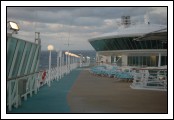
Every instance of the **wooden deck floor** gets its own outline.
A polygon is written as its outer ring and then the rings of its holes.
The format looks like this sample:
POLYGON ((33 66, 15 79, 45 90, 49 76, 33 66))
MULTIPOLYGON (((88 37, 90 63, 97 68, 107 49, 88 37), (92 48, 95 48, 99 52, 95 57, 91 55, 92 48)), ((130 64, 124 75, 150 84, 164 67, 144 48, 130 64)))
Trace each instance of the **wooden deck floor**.
POLYGON ((167 113, 167 92, 161 91, 139 90, 135 90, 130 88, 130 81, 129 83, 124 81, 117 81, 113 79, 115 78, 109 78, 97 76, 92 75, 88 70, 83 70, 76 81, 69 93, 68 96, 68 102, 70 107, 70 111, 73 113, 167 113))

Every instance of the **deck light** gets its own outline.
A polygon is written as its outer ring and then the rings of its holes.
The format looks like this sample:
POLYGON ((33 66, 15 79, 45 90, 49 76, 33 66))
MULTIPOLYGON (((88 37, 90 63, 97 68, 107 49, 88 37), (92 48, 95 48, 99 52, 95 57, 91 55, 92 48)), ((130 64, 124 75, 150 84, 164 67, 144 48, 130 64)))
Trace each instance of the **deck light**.
POLYGON ((9 25, 11 30, 18 31, 19 31, 19 27, 17 23, 12 21, 8 21, 9 25))
POLYGON ((47 47, 49 51, 52 51, 54 49, 53 45, 48 45, 48 47, 47 47))

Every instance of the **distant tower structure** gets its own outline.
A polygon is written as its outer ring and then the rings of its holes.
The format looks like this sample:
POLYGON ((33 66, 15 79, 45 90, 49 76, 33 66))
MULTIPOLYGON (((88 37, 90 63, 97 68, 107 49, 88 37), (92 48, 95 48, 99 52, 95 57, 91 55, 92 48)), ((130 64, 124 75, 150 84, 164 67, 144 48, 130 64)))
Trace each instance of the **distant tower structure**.
POLYGON ((144 20, 145 24, 150 24, 149 16, 147 12, 144 16, 144 20))
POLYGON ((130 16, 122 16, 121 19, 121 24, 125 27, 129 27, 131 24, 130 16))

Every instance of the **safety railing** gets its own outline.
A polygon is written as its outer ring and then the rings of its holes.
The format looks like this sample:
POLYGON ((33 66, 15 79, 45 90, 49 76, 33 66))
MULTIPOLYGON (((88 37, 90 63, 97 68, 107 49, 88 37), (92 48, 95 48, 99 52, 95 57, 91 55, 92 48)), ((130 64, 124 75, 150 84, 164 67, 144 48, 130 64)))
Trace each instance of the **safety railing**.
POLYGON ((134 89, 139 89, 154 90, 167 91, 167 69, 165 68, 139 68, 135 70, 134 70, 134 78, 133 82, 130 87, 134 89), (149 71, 153 71, 154 72, 149 72, 149 71), (135 72, 137 70, 139 71, 135 72))
MULTIPOLYGON (((19 104, 20 106, 21 104, 22 99, 27 100, 28 95, 30 95, 31 98, 33 94, 34 91, 34 94, 38 94, 36 93, 38 92, 40 87, 47 84, 49 85, 49 81, 50 83, 53 82, 55 80, 59 81, 63 76, 67 74, 67 65, 66 65, 59 67, 55 67, 51 68, 50 73, 50 80, 48 75, 49 69, 44 70, 37 72, 26 75, 20 76, 15 78, 11 78, 7 80, 7 102, 8 110, 11 111, 13 107, 14 107, 18 108, 19 104)), ((78 63, 71 63, 70 66, 69 71, 71 71, 79 66, 78 63)))
POLYGON ((36 73, 32 73, 27 75, 20 76, 16 78, 11 78, 7 80, 7 102, 8 110, 11 111, 13 106, 17 108, 20 104, 21 106, 21 98, 24 98, 24 100, 27 100, 27 96, 29 93, 31 97, 33 93, 33 90, 36 95, 37 91, 37 80, 39 79, 38 74, 39 76, 39 72, 34 72, 36 73))

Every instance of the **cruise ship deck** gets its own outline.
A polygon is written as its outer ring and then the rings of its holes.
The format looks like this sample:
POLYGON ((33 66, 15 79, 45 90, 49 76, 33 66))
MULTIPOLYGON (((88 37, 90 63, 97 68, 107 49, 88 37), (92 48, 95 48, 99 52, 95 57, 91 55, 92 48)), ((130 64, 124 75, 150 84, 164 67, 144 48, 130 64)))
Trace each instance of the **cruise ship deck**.
POLYGON ((103 77, 94 75, 89 72, 89 68, 85 67, 86 68, 78 68, 74 70, 67 75, 62 78, 58 81, 54 80, 51 84, 51 87, 47 86, 42 86, 39 91, 39 94, 32 96, 34 97, 28 97, 27 101, 22 100, 22 105, 18 108, 13 108, 12 111, 7 111, 7 113, 168 113, 167 106, 167 92, 165 91, 138 90, 132 89, 130 87, 131 82, 123 81, 118 81, 114 78, 103 77))

